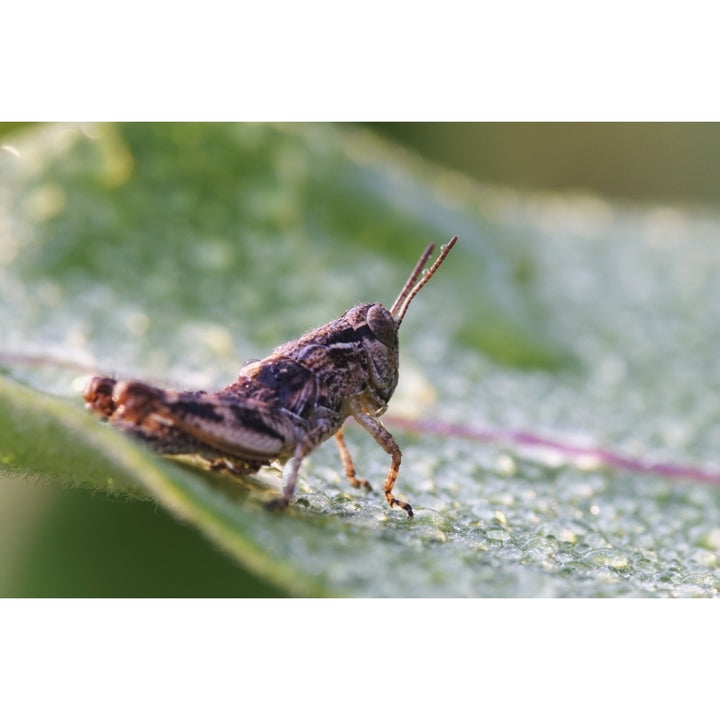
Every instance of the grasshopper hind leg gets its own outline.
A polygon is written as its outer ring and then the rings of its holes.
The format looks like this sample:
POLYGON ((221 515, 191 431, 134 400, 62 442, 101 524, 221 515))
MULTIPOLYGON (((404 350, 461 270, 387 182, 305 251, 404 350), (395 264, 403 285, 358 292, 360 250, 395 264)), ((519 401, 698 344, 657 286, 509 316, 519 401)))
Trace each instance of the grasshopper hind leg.
POLYGON ((148 446, 157 453, 168 456, 197 456, 207 462, 209 470, 219 472, 224 471, 236 476, 245 476, 257 472, 264 465, 263 461, 234 457, 214 447, 158 415, 155 411, 162 408, 165 391, 138 381, 120 381, 106 377, 93 377, 86 386, 84 394, 87 409, 113 424, 118 430, 148 446))
POLYGON ((294 494, 300 467, 304 458, 308 456, 314 449, 336 432, 337 424, 333 419, 326 418, 299 440, 289 461, 290 465, 290 471, 284 486, 282 496, 267 503, 266 506, 270 509, 283 509, 287 507, 294 494))
POLYGON ((86 402, 86 408, 91 412, 106 419, 112 416, 117 408, 117 404, 113 399, 114 388, 117 383, 115 379, 107 377, 94 377, 86 384, 83 396, 86 402))

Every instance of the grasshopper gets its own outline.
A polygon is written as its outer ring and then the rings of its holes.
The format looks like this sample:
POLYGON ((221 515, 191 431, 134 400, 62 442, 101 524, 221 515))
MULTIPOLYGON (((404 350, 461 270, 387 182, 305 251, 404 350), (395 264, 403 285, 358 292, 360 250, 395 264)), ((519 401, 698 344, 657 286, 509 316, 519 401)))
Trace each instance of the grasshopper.
POLYGON ((422 273, 434 249, 434 243, 426 248, 389 311, 380 303, 361 304, 350 309, 339 318, 278 347, 266 359, 249 361, 243 366, 236 381, 218 392, 165 390, 139 381, 94 376, 83 391, 87 409, 165 455, 198 455, 208 461, 212 469, 229 471, 237 475, 248 475, 275 461, 292 461, 281 497, 269 505, 285 508, 294 494, 299 468, 304 458, 329 437, 335 436, 345 474, 354 487, 370 490, 368 481, 358 478, 343 435, 342 425, 349 416, 369 432, 392 459, 383 487, 387 502, 413 516, 412 506, 394 496, 393 491, 401 461, 401 452, 397 442, 377 418, 384 413, 397 384, 399 363, 398 331, 410 303, 442 263, 458 238, 452 238, 426 273, 422 273))

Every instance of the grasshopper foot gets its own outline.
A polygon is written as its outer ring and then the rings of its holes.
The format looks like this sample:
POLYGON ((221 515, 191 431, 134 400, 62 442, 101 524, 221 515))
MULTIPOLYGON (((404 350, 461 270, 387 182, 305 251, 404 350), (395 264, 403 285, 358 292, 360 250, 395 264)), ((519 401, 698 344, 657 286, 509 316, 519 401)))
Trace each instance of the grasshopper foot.
POLYGON ((404 510, 405 510, 409 518, 412 518, 414 514, 412 508, 410 504, 406 502, 398 500, 390 494, 387 498, 390 507, 399 507, 404 510))
POLYGON ((352 486, 359 489, 361 488, 365 490, 367 493, 372 492, 372 488, 368 481, 364 479, 353 476, 348 478, 352 486))

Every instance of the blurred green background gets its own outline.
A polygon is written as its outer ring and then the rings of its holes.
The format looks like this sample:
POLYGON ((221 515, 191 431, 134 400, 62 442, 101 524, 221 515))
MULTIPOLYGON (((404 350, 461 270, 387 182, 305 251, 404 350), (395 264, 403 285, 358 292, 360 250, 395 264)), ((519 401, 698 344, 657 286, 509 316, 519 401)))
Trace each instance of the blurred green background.
MULTIPOLYGON (((0 569, 0 596, 268 596, 281 593, 243 570, 197 534, 146 502, 129 502, 98 493, 33 485, 17 478, 0 490, 0 542, 6 550, 0 569)), ((368 124, 369 129, 435 163, 469 175, 483 183, 497 184, 525 191, 587 191, 622 202, 663 203, 714 207, 720 198, 720 126, 716 124, 536 124, 532 123, 444 124, 368 124)), ((0 144, 26 128, 15 124, 0 125, 0 144)))
MULTIPOLYGON (((586 190, 613 199, 626 199, 656 202, 716 204, 720 199, 720 124, 704 122, 690 123, 567 123, 557 122, 459 123, 368 123, 365 127, 418 153, 427 159, 462 172, 483 182, 502 184, 522 190, 586 190)), ((0 137, 5 137, 32 124, 27 123, 0 123, 0 137)))
POLYGON ((716 123, 642 123, 412 123, 380 124, 375 126, 381 133, 435 161, 463 172, 483 182, 499 183, 520 189, 549 191, 586 190, 613 199, 655 202, 717 204, 720 198, 720 125, 716 123))

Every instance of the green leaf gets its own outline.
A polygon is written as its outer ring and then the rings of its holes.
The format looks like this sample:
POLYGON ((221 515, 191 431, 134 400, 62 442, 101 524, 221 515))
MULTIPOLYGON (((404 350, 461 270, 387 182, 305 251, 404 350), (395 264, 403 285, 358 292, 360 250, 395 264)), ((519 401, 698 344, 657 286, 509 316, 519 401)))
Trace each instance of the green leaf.
MULTIPOLYGON (((720 585, 720 489, 610 466, 521 441, 523 429, 571 445, 594 446, 651 462, 717 469, 718 409, 711 391, 718 368, 718 220, 711 215, 665 208, 621 208, 587 196, 522 196, 481 186, 431 166, 358 129, 315 126, 129 124, 90 126, 38 126, 6 139, 0 158, 0 356, 7 376, 0 379, 0 478, 17 477, 151 498, 258 576, 295 595, 717 595, 720 585), (364 301, 392 302, 426 242, 442 243, 456 233, 461 241, 411 307, 401 332, 401 381, 389 413, 475 428, 506 441, 480 443, 453 433, 442 438, 421 425, 386 422, 405 453, 396 492, 417 509, 413 521, 386 506, 380 492, 365 494, 348 487, 332 442, 321 447, 305 462, 296 499, 287 513, 269 513, 262 505, 281 483, 275 471, 239 483, 154 455, 84 413, 80 396, 83 381, 94 369, 171 386, 218 388, 232 381, 242 363, 364 301)), ((388 468, 388 456, 361 429, 349 425, 347 435, 358 471, 378 489, 388 468)))

